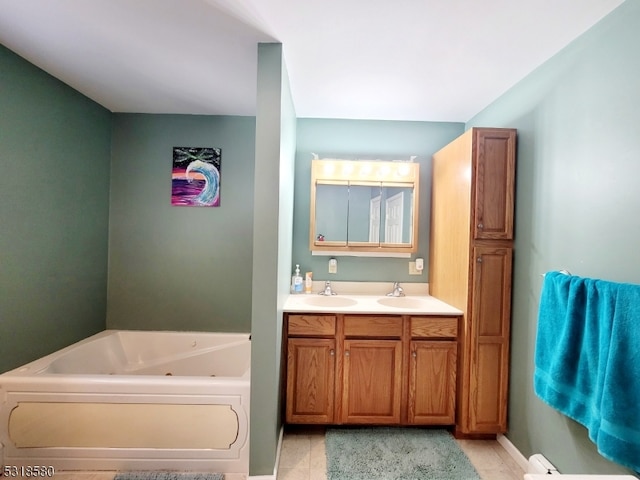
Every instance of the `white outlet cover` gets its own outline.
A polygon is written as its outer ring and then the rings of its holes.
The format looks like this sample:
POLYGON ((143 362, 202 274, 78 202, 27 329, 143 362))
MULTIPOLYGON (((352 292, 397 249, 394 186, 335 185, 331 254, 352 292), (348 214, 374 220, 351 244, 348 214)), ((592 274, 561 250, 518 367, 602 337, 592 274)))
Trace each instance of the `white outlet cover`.
POLYGON ((329 265, 328 272, 331 273, 337 273, 337 259, 333 258, 332 257, 329 261, 329 265))

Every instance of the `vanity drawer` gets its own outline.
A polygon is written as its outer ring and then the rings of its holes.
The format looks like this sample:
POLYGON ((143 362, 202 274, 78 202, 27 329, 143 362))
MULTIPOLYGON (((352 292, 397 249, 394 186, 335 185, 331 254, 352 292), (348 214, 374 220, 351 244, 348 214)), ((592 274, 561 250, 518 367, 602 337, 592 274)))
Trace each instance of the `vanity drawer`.
POLYGON ((453 338, 457 337, 458 331, 458 317, 413 316, 411 318, 411 337, 438 338, 453 338))
POLYGON ((400 338, 402 335, 402 317, 367 315, 346 315, 344 318, 344 333, 345 337, 389 337, 400 338))
POLYGON ((288 335, 293 336, 331 336, 335 335, 336 319, 336 315, 288 315, 288 335))

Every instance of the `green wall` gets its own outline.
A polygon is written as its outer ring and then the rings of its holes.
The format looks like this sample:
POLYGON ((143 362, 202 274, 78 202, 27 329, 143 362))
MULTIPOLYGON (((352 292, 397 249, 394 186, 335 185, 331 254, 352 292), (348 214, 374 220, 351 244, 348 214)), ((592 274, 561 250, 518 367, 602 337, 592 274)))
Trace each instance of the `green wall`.
POLYGON ((508 437, 525 456, 541 451, 562 473, 617 473, 626 471, 599 455, 583 427, 542 403, 533 392, 532 382, 537 313, 543 272, 565 268, 575 275, 640 284, 640 250, 636 244, 640 234, 640 197, 637 180, 640 176, 640 88, 640 57, 634 49, 640 42, 640 3, 628 0, 596 26, 530 75, 468 123, 466 127, 486 125, 518 128, 516 217, 509 423, 508 437))
POLYGON ((464 132, 463 123, 346 120, 301 118, 297 122, 297 144, 296 155, 293 248, 292 263, 300 264, 301 272, 312 271, 314 280, 428 282, 427 269, 431 186, 431 155, 464 132), (385 159, 408 159, 415 154, 420 165, 419 251, 410 258, 379 258, 342 256, 338 257, 338 274, 328 274, 328 256, 312 256, 309 250, 310 186, 312 153, 325 157, 355 159, 362 158, 385 159), (420 276, 408 275, 408 262, 418 257, 425 258, 425 269, 420 276))
MULTIPOLYGON (((427 259, 431 155, 464 131, 460 123, 295 119, 280 44, 259 46, 258 118, 113 114, 0 46, 0 162, 4 169, 0 182, 0 371, 5 371, 105 328, 114 328, 253 331, 251 474, 271 474, 280 424, 281 311, 293 264, 300 263, 302 271, 313 271, 315 280, 426 281, 427 276, 407 276, 407 259, 340 257, 338 275, 327 274, 327 257, 312 257, 308 250, 310 155, 404 157, 417 154, 421 167, 420 255, 427 259), (183 208, 170 206, 171 147, 175 146, 213 146, 222 148, 222 203, 220 208, 183 208)), ((564 473, 618 473, 626 471, 599 456, 583 428, 542 403, 532 392, 533 352, 542 272, 563 267, 578 275, 639 283, 640 251, 634 246, 640 230, 636 215, 640 207, 636 179, 640 176, 639 57, 633 50, 640 41, 640 4, 630 0, 468 122, 466 126, 517 127, 518 149, 509 439, 526 455, 541 451, 564 473)))
POLYGON ((251 306, 255 117, 245 117, 179 115, 113 114, 109 239, 109 269, 107 327, 117 329, 224 331, 249 332, 251 327, 251 306), (173 146, 218 147, 222 150, 220 191, 221 202, 219 207, 180 207, 171 205, 171 179, 173 146))
POLYGON ((108 111, 0 45, 0 195, 0 372, 11 369, 104 329, 106 304, 108 203, 111 118, 108 111))
POLYGON ((291 98, 287 72, 283 57, 282 44, 258 45, 258 83, 256 129, 253 258, 252 309, 251 409, 250 430, 250 475, 271 475, 274 470, 277 446, 281 426, 282 346, 282 315, 284 302, 288 294, 291 264, 293 212, 293 182, 296 129, 295 112, 291 98))

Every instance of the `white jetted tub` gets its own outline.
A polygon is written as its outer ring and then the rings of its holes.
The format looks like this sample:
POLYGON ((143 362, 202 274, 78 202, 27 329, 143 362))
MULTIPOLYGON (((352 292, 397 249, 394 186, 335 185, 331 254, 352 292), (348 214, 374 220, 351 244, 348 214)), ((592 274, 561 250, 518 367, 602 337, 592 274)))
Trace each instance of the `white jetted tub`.
POLYGON ((42 466, 52 470, 166 470, 206 471, 226 473, 249 473, 250 334, 177 332, 152 332, 107 330, 26 365, 0 375, 0 464, 21 469, 42 466))

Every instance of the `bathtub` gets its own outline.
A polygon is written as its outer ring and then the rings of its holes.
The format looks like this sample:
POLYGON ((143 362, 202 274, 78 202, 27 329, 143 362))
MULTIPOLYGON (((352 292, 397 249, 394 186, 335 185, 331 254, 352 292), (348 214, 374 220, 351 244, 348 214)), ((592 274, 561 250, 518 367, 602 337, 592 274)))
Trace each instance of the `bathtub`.
POLYGON ((250 336, 246 334, 175 332, 153 332, 106 330, 61 350, 0 375, 0 466, 20 469, 43 465, 49 472, 75 470, 173 470, 248 474, 249 463, 250 336))

